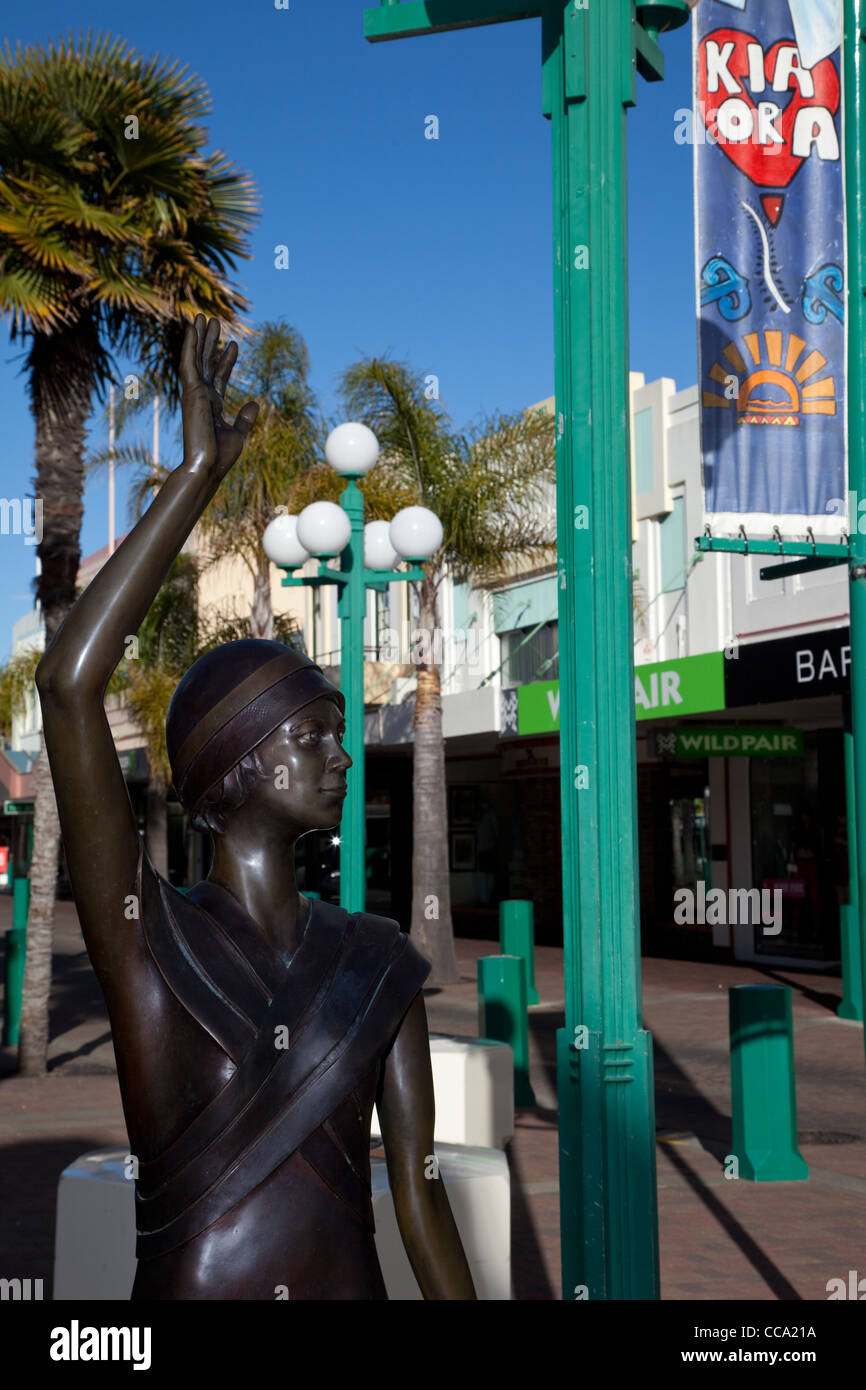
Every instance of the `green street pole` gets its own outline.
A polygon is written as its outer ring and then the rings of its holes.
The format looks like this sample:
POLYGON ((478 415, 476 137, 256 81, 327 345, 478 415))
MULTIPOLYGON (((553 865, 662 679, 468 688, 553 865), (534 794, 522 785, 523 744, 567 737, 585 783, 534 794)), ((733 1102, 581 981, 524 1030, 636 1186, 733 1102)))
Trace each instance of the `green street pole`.
POLYGON ((862 1017, 866 1018, 866 800, 866 539, 857 527, 857 502, 866 496, 866 302, 866 168, 864 164, 863 122, 866 118, 866 60, 864 56, 866 16, 866 0, 844 0, 843 66, 848 313, 847 403, 849 490, 854 492, 853 516, 849 519, 850 549, 851 734, 853 747, 854 807, 861 962, 862 1017))
POLYGON ((405 0, 365 11, 365 36, 374 41, 542 16, 544 114, 552 121, 554 224, 561 790, 566 1027, 559 1034, 560 1190, 564 1298, 656 1299, 659 1289, 651 1036, 641 1028, 632 606, 627 303, 626 112, 636 101, 636 70, 649 81, 664 76, 657 34, 688 21, 686 0, 637 4, 630 0, 542 0, 534 5, 515 0, 405 0))
POLYGON ((351 537, 341 556, 341 570, 347 581, 339 587, 338 608, 340 623, 340 685, 346 701, 346 725, 345 746, 353 762, 340 828, 340 905, 351 913, 364 911, 366 896, 365 857, 364 628, 366 597, 363 571, 364 509, 363 497, 354 478, 350 478, 339 502, 351 521, 351 537))

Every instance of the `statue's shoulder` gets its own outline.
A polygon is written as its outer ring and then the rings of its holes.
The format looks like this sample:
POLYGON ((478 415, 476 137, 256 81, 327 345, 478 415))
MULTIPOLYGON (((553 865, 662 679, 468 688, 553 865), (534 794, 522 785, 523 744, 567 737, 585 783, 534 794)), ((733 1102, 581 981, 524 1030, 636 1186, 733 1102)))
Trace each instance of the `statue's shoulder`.
POLYGON ((312 899, 315 921, 329 923, 344 930, 352 930, 361 942, 368 943, 370 950, 380 956, 384 968, 419 988, 430 971, 431 964, 396 920, 369 912, 349 913, 341 906, 312 899))

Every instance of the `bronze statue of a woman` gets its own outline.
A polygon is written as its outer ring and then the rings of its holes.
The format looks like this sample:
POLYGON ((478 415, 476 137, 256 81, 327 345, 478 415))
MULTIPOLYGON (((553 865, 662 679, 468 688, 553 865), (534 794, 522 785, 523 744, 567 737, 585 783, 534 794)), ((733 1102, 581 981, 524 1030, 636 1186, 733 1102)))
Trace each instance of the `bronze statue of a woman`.
POLYGON ((351 760, 343 748, 344 698, 309 658, 276 642, 252 639, 217 646, 192 665, 173 695, 165 731, 175 790, 196 824, 211 829, 216 847, 210 876, 185 895, 156 873, 144 852, 103 706, 106 685, 191 530, 241 452, 258 410, 248 401, 230 425, 222 415, 224 393, 238 352, 233 341, 219 354, 220 323, 199 315, 186 331, 181 364, 184 456, 145 514, 75 604, 40 662, 36 677, 70 877, 87 948, 107 1002, 131 1151, 136 1156, 137 1270, 132 1299, 382 1299, 387 1296, 374 1245, 369 1156, 371 1109, 377 1101, 398 1225, 421 1291, 426 1299, 473 1299, 472 1280, 441 1180, 429 1179, 435 1111, 422 983, 430 967, 395 922, 303 898, 294 884, 294 844, 303 833, 339 824, 351 760))

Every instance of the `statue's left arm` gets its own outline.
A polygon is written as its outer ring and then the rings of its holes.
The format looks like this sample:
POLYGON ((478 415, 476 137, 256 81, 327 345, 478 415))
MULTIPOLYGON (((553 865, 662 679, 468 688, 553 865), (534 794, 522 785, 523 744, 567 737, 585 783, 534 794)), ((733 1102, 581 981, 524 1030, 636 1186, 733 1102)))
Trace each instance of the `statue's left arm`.
POLYGON ((442 1179, 433 1160, 434 1101, 427 1021, 423 997, 420 990, 406 1015, 392 1047, 385 1060, 377 1105, 396 1215, 405 1249, 425 1300, 472 1300, 476 1296, 467 1262, 442 1179))

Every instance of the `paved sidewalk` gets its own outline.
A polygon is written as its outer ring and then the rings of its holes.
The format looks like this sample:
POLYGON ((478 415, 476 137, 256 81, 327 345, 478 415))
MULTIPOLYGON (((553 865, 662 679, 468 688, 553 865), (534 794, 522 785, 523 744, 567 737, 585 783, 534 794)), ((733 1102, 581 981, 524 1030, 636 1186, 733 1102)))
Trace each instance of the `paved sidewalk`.
MULTIPOLYGON (((862 1027, 834 1016, 841 990, 838 978, 802 972, 650 959, 643 961, 645 1023, 654 1037, 662 1298, 676 1300, 824 1300, 828 1280, 855 1270, 866 1277, 866 1073, 862 1027), (808 1182, 760 1185, 725 1179, 722 1162, 731 1142, 727 1003, 729 985, 772 981, 792 985, 800 1144, 811 1173, 808 1182)), ((86 1150, 123 1146, 126 1139, 107 1020, 70 903, 60 903, 58 913, 50 1075, 40 1081, 18 1078, 10 1049, 0 1050, 0 1275, 51 1279, 56 1185, 61 1168, 86 1150)), ((537 952, 536 975, 541 1003, 530 1010, 532 1082, 539 1107, 519 1112, 509 1153, 513 1187, 513 1281, 516 1300, 559 1299, 558 1169, 555 1076, 555 1030, 562 1025, 562 951, 543 946, 537 952)), ((496 952, 495 943, 459 941, 460 984, 425 993, 432 1031, 477 1036, 476 957, 496 952)), ((0 897, 0 931, 8 926, 12 906, 0 897)))

